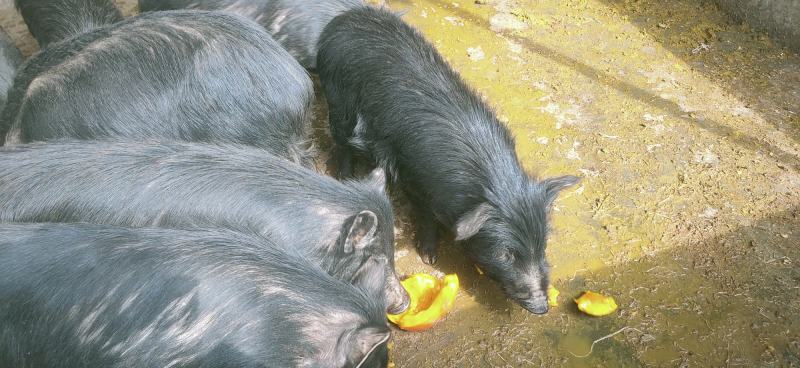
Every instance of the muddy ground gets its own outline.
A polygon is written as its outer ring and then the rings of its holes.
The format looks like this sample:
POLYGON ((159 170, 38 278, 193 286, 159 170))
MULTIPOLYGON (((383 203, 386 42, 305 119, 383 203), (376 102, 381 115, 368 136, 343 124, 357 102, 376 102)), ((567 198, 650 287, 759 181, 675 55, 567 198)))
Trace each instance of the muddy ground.
MULTIPOLYGON (((426 267, 415 254, 408 216, 398 218, 397 262, 400 273, 426 272, 457 273, 463 282, 454 313, 430 331, 421 333, 395 332, 392 363, 397 367, 519 367, 528 366, 615 367, 734 367, 800 367, 800 113, 800 57, 773 43, 768 37, 728 18, 710 2, 683 0, 665 2, 653 0, 398 0, 387 2, 392 9, 405 11, 405 19, 420 29, 504 119, 516 136, 518 153, 531 173, 541 177, 576 173, 583 177, 581 185, 564 193, 552 212, 554 227, 548 251, 555 286, 562 291, 561 304, 545 316, 534 316, 506 300, 491 281, 477 274, 453 243, 444 242, 439 265, 426 267), (570 300, 585 290, 601 291, 615 297, 620 307, 616 314, 598 319, 581 315, 570 300), (591 345, 593 341, 618 331, 615 335, 591 345)), ((28 55, 37 49, 17 14, 5 7, 0 22, 28 55)), ((325 107, 320 96, 317 139, 325 162, 330 145, 325 132, 325 107)), ((127 14, 135 12, 132 0, 120 1, 127 14)))

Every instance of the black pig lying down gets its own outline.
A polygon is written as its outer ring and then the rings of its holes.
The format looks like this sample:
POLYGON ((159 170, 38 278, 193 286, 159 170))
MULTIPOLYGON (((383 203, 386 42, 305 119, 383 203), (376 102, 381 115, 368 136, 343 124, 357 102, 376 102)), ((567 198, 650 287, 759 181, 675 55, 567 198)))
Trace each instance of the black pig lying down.
POLYGON ((537 181, 527 175, 516 156, 513 139, 507 128, 499 123, 492 110, 472 91, 423 37, 394 14, 386 10, 364 7, 343 14, 332 20, 321 35, 317 69, 329 103, 331 131, 337 144, 337 154, 342 176, 349 176, 353 151, 369 154, 395 180, 399 181, 414 206, 420 255, 428 263, 436 262, 437 223, 452 230, 473 261, 502 286, 506 294, 534 313, 545 313, 548 309, 546 298, 549 271, 545 255, 549 208, 561 190, 576 183, 577 177, 568 176, 537 181))
POLYGON ((303 258, 277 244, 265 245, 269 240, 229 231, 145 229, 129 229, 95 225, 31 224, 1 224, 0 232, 0 367, 386 367, 388 357, 386 343, 390 336, 380 297, 381 274, 363 275, 363 285, 353 286, 337 280, 303 258))
POLYGON ((268 149, 278 155, 299 162, 309 162, 307 130, 313 97, 313 85, 306 71, 256 23, 232 14, 184 11, 152 13, 136 17, 52 44, 34 56, 21 67, 9 95, 8 103, 0 119, 0 143, 17 143, 65 138, 88 139, 107 137, 123 137, 130 140, 159 139, 246 144, 268 149))
POLYGON ((42 48, 50 44, 93 29, 121 21, 123 17, 111 0, 15 0, 16 7, 22 15, 29 30, 42 48))
POLYGON ((254 234, 275 234, 283 237, 331 274, 355 274, 380 263, 384 276, 389 311, 404 311, 408 304, 408 296, 394 272, 394 222, 391 204, 386 194, 383 172, 377 169, 368 180, 340 182, 272 155, 265 151, 243 146, 220 146, 195 143, 163 142, 138 143, 85 141, 11 146, 0 149, 0 222, 83 222, 133 227, 163 227, 172 228, 221 227, 254 234))
POLYGON ((252 19, 263 26, 291 54, 306 68, 312 69, 316 68, 317 44, 321 32, 331 19, 347 10, 363 6, 363 2, 359 0, 206 0, 139 0, 139 8, 141 12, 183 9, 212 10, 218 10, 235 13, 252 19))
POLYGON ((0 110, 5 104, 8 89, 9 89, 12 84, 16 70, 22 62, 22 57, 19 50, 7 34, 7 33, 0 28, 0 110))

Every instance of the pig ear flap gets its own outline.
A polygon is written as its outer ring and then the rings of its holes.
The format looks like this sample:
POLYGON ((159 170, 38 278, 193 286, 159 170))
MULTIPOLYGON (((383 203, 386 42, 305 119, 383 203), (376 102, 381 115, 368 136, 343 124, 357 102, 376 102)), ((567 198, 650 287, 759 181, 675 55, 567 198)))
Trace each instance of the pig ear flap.
POLYGON ((362 367, 366 361, 370 358, 372 354, 379 354, 378 350, 380 349, 381 345, 388 341, 390 337, 390 332, 386 329, 381 329, 374 327, 368 327, 359 329, 345 338, 351 340, 346 342, 348 345, 345 350, 347 355, 346 360, 356 368, 362 367))
POLYGON ((370 173, 365 179, 365 183, 371 187, 376 189, 382 192, 386 192, 386 176, 385 171, 382 167, 378 167, 373 170, 370 173))
POLYGON ((372 244, 377 230, 378 222, 377 217, 372 211, 364 210, 355 216, 351 224, 344 242, 344 253, 351 253, 356 250, 362 250, 372 244))
POLYGON ((580 178, 576 176, 567 175, 553 178, 546 179, 540 183, 545 187, 546 199, 546 203, 548 206, 552 205, 555 200, 560 192, 562 190, 572 186, 580 182, 580 178))
POLYGON ((455 240, 459 241, 467 239, 475 235, 489 218, 489 213, 492 207, 487 203, 482 203, 476 207, 476 208, 462 216, 457 222, 455 231, 456 235, 455 240))

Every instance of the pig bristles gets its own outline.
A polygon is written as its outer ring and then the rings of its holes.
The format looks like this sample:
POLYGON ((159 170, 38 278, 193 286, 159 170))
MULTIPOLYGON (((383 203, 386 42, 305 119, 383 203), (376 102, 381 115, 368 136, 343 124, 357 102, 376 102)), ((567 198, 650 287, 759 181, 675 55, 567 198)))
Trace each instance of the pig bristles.
POLYGON ((568 350, 568 352, 575 357, 580 358, 585 358, 592 354, 595 344, 612 337, 624 331, 629 330, 633 330, 642 333, 644 333, 640 330, 632 327, 626 326, 612 333, 597 339, 591 344, 589 352, 584 355, 577 355, 568 350))

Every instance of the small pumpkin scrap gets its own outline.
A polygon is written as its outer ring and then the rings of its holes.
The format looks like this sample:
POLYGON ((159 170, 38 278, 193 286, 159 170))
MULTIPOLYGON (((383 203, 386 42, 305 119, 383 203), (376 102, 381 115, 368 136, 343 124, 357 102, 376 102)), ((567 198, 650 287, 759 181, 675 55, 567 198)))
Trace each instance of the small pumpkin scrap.
POLYGON ((618 307, 615 301, 612 297, 605 296, 601 294, 590 291, 587 291, 578 298, 575 301, 579 310, 591 316, 604 316, 613 313, 618 307))
POLYGON ((550 285, 548 288, 547 293, 548 305, 552 307, 558 306, 558 302, 557 299, 560 293, 554 286, 550 285))

